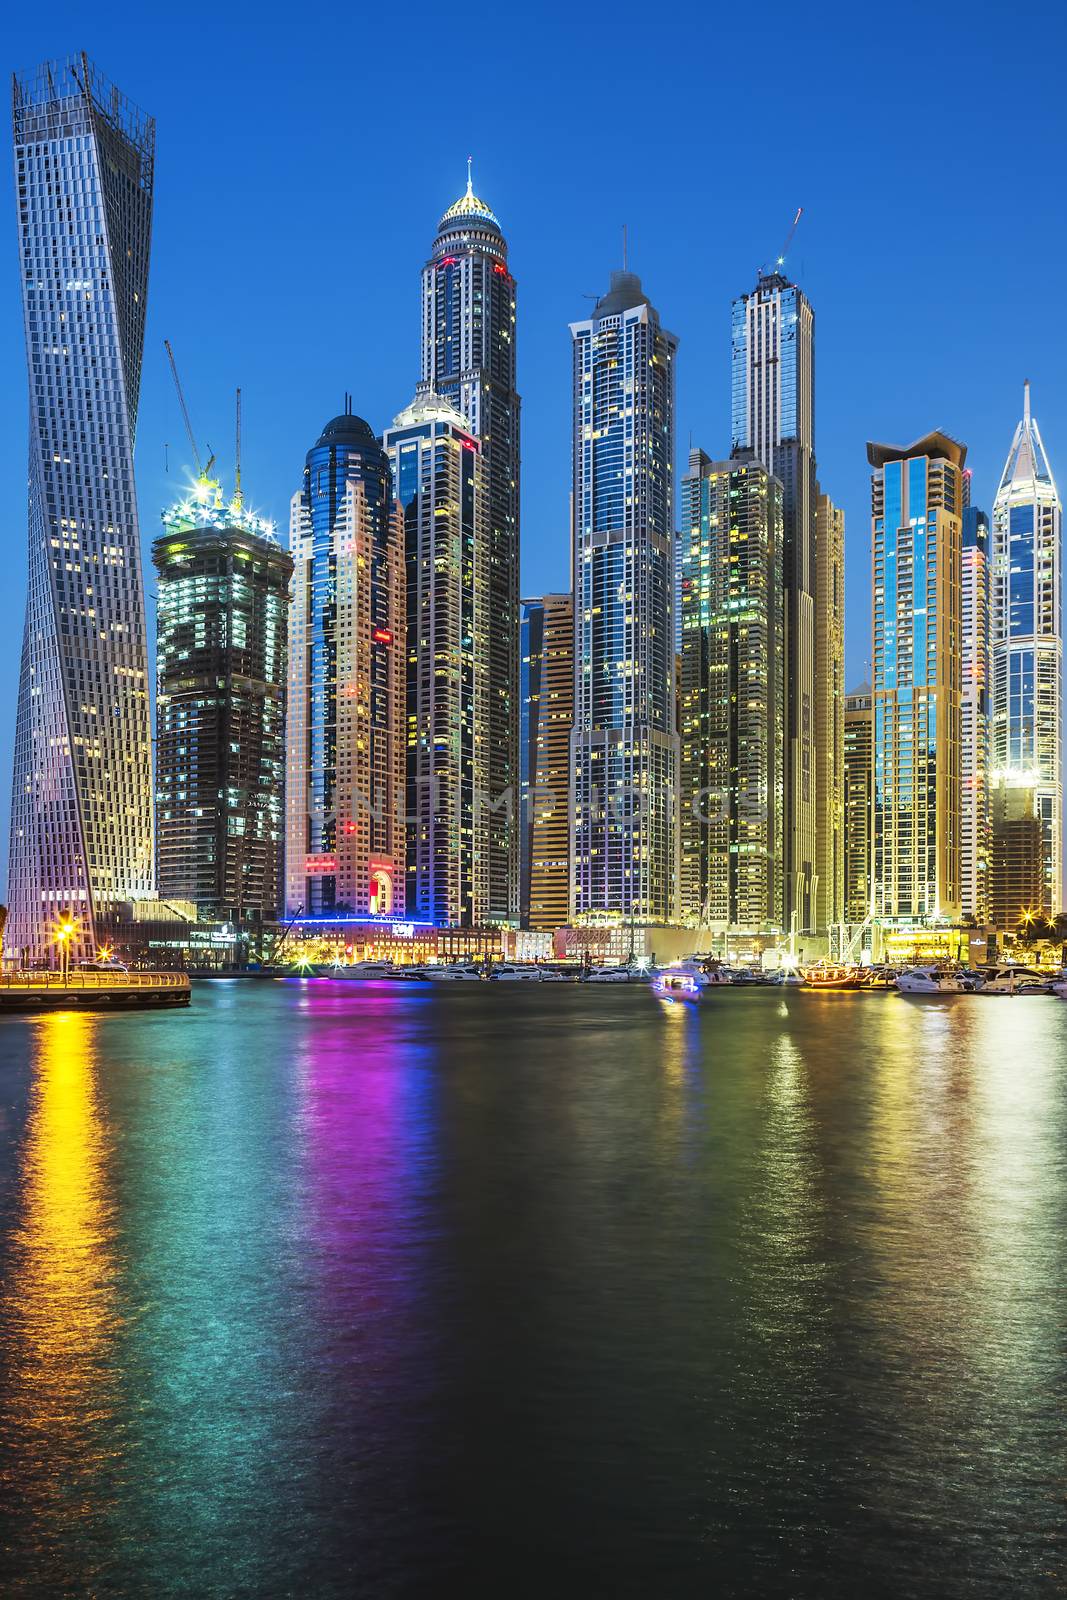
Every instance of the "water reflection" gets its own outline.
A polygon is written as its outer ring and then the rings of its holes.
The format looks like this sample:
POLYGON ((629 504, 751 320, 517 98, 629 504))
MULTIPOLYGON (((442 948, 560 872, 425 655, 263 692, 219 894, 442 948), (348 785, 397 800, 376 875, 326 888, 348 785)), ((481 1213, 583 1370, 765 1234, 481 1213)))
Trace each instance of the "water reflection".
POLYGON ((44 1017, 33 1029, 37 1060, 20 1171, 21 1212, 13 1234, 3 1333, 6 1396, 2 1483, 7 1507, 22 1504, 32 1519, 17 1522, 20 1538, 30 1542, 58 1592, 71 1578, 76 1549, 79 1582, 97 1566, 92 1546, 103 1537, 112 1484, 101 1481, 111 1474, 119 1383, 114 1364, 114 1339, 120 1316, 117 1298, 118 1253, 110 1165, 111 1139, 100 1110, 96 1072, 97 1019, 74 1013, 44 1017))

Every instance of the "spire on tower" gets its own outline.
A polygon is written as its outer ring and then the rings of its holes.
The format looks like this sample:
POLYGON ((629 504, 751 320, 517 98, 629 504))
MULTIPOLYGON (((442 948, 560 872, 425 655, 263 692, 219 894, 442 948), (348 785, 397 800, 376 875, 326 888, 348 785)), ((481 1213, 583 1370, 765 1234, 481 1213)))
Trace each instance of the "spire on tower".
POLYGON ((473 197, 472 170, 472 163, 473 159, 472 155, 468 155, 467 160, 467 188, 466 193, 468 197, 473 197))

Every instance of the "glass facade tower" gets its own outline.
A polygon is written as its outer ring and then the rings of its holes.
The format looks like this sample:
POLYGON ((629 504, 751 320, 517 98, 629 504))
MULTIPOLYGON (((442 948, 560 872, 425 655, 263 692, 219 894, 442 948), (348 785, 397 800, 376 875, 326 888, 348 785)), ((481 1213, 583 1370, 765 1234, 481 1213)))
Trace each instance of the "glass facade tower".
POLYGON ((969 503, 964 508, 962 538, 962 599, 963 641, 961 726, 962 820, 961 901, 963 915, 983 923, 988 915, 988 875, 990 852, 990 591, 989 521, 985 512, 969 503))
POLYGON ((14 81, 14 137, 21 276, 29 385, 29 579, 15 735, 6 947, 13 955, 42 956, 58 914, 72 912, 77 921, 76 954, 95 954, 95 921, 111 903, 148 897, 153 887, 152 789, 148 667, 139 531, 133 465, 146 303, 153 191, 154 124, 81 58, 43 67, 34 79, 14 81))
POLYGON ((872 472, 873 618, 873 804, 871 846, 872 914, 884 926, 905 926, 958 921, 961 908, 961 712, 962 640, 961 568, 965 446, 937 431, 904 448, 872 443, 867 446, 872 472))
POLYGON ((571 325, 573 357, 573 492, 575 616, 575 718, 572 736, 574 915, 610 914, 654 922, 671 922, 676 916, 678 738, 675 729, 675 660, 673 630, 673 506, 675 336, 664 330, 636 275, 614 271, 610 290, 589 318, 571 325))
POLYGON ((844 513, 821 491, 816 499, 816 599, 815 666, 816 846, 815 923, 819 929, 836 927, 843 921, 845 900, 844 855, 844 513))
POLYGON ((295 566, 290 607, 286 766, 286 910, 289 915, 393 915, 404 910, 406 726, 404 525, 386 453, 365 421, 347 412, 329 422, 307 456, 303 486, 291 502, 290 547, 295 566))
POLYGON ((567 923, 570 913, 571 876, 570 871, 571 820, 570 815, 570 738, 573 721, 574 683, 574 613, 571 593, 545 595, 540 603, 541 616, 539 673, 536 702, 531 694, 533 763, 529 798, 530 880, 527 927, 551 932, 567 923))
POLYGON ((681 751, 680 872, 681 912, 685 920, 717 932, 781 930, 783 920, 783 755, 785 650, 782 486, 749 451, 715 464, 701 450, 693 450, 682 486, 679 691, 681 751))
POLYGON ((732 448, 751 449, 784 487, 784 577, 786 613, 785 818, 786 920, 801 933, 816 927, 817 787, 815 672, 817 614, 816 609, 816 467, 814 451, 814 318, 809 300, 780 271, 761 274, 754 289, 732 302, 732 448))
POLYGON ((473 192, 469 174, 467 190, 441 217, 431 255, 422 273, 422 381, 453 404, 481 443, 485 469, 489 551, 488 661, 490 678, 487 776, 490 835, 488 870, 488 917, 495 922, 517 922, 519 898, 519 533, 520 401, 516 386, 516 285, 508 267, 507 246, 495 214, 473 192))
POLYGON ((1031 414, 1029 384, 1024 388, 1024 415, 1016 430, 994 503, 991 558, 992 712, 992 766, 999 783, 1015 783, 1033 792, 1044 840, 1044 910, 1053 915, 1062 908, 1063 830, 1061 746, 1063 652, 1062 627, 1062 507, 1038 427, 1031 414))
POLYGON ((408 916, 440 926, 477 926, 488 920, 489 814, 487 800, 489 672, 488 647, 490 568, 485 470, 480 445, 455 407, 421 385, 411 406, 399 414, 383 437, 405 522, 407 709, 406 905, 408 916))
POLYGON ((165 515, 165 531, 151 549, 157 576, 157 878, 160 897, 194 902, 204 920, 224 919, 243 927, 273 918, 280 903, 285 762, 284 729, 288 596, 293 560, 275 539, 272 527, 246 511, 238 497, 224 507, 217 486, 202 480, 196 493, 165 515))

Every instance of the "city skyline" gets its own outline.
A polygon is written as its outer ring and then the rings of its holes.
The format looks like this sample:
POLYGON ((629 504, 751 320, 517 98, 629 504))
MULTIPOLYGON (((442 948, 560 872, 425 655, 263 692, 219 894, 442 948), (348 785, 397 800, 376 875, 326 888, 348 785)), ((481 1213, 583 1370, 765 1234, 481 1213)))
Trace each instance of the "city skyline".
MULTIPOLYGON (((524 399, 524 594, 559 590, 567 577, 567 326, 621 255, 621 221, 628 217, 631 257, 683 345, 678 363, 678 472, 689 432, 717 457, 729 438, 729 339, 723 309, 773 254, 800 197, 806 208, 787 266, 819 313, 819 467, 824 484, 845 511, 848 553, 847 686, 865 677, 868 643, 865 437, 907 438, 929 420, 968 440, 977 502, 989 506, 1018 410, 1018 384, 1028 375, 1055 473, 1065 421, 1054 360, 1016 311, 1025 274, 1009 278, 983 320, 981 405, 963 338, 968 288, 938 327, 939 352, 921 414, 903 379, 905 351, 931 334, 932 298, 925 279, 894 271, 870 249, 871 230, 851 207, 847 230, 836 212, 842 184, 828 169, 828 135, 817 114, 799 133, 808 158, 746 214, 744 229, 707 239, 687 222, 681 240, 667 240, 657 219, 663 198, 682 191, 680 176, 643 156, 626 172, 610 172, 593 208, 539 157, 465 130, 426 159, 414 159, 414 136, 404 133, 392 158, 409 179, 399 205, 394 195, 375 229, 376 252, 355 258, 345 280, 360 297, 372 286, 383 311, 373 327, 312 346, 305 330, 297 337, 301 293, 283 248, 273 296, 280 310, 267 364, 247 329, 266 289, 258 273, 243 278, 239 295, 225 292, 246 252, 222 241, 219 285, 191 266, 191 232, 204 146, 179 110, 174 87, 143 40, 137 48, 106 28, 92 46, 103 69, 168 129, 166 182, 159 183, 137 476, 145 546, 157 529, 156 518, 184 481, 185 449, 162 346, 163 335, 173 335, 199 431, 210 438, 225 435, 232 382, 246 376, 246 476, 255 506, 284 527, 287 495, 306 440, 349 390, 377 433, 408 399, 418 357, 417 271, 427 249, 427 223, 464 188, 466 154, 473 148, 475 186, 500 215, 523 291, 519 383, 524 399), (870 380, 858 397, 844 375, 866 311, 844 266, 852 250, 862 257, 869 290, 893 277, 896 297, 882 308, 893 337, 871 346, 870 380), (568 259, 540 248, 547 214, 568 234, 568 259), (700 293, 687 281, 699 262, 700 293)), ((10 520, 20 521, 24 412, 14 385, 7 431, 10 520)), ((272 175, 283 195, 288 183, 323 181, 305 165, 323 148, 328 123, 300 134, 288 164, 272 175)), ((20 68, 68 47, 69 38, 20 30, 11 47, 20 68)), ((267 182, 265 158, 250 150, 242 187, 254 196, 267 182)), ((223 117, 214 140, 219 148, 243 149, 240 118, 223 117)), ((4 331, 16 367, 22 360, 14 301, 4 331)), ((253 48, 252 59, 271 69, 269 37, 253 48)), ((921 184, 908 205, 921 216, 930 202, 921 184)), ((329 307, 340 290, 326 280, 316 288, 329 307)), ((219 62, 237 45, 223 26, 219 62)), ((20 611, 22 597, 14 592, 5 603, 20 611)), ((8 684, 13 685, 18 661, 8 661, 8 684)), ((549 28, 538 50, 559 37, 549 28)), ((293 133, 283 108, 279 128, 293 133)), ((267 132, 265 153, 281 134, 267 132)), ((208 63, 209 81, 223 67, 208 63)))

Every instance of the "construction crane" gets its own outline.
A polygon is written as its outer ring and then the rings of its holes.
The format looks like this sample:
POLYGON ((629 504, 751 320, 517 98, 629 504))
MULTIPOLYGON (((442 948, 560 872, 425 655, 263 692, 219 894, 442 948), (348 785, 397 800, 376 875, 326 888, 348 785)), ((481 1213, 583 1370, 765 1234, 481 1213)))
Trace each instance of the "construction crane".
POLYGON ((784 265, 804 208, 800 206, 797 210, 781 250, 776 259, 776 269, 780 269, 784 265))
POLYGON ((216 459, 214 453, 210 453, 206 466, 202 465, 188 409, 182 388, 174 354, 169 339, 164 341, 180 406, 197 471, 198 480, 205 482, 209 480, 211 471, 216 459))
POLYGON ((243 496, 241 482, 241 387, 236 388, 236 428, 235 451, 235 482, 234 505, 239 511, 243 504, 243 496))

